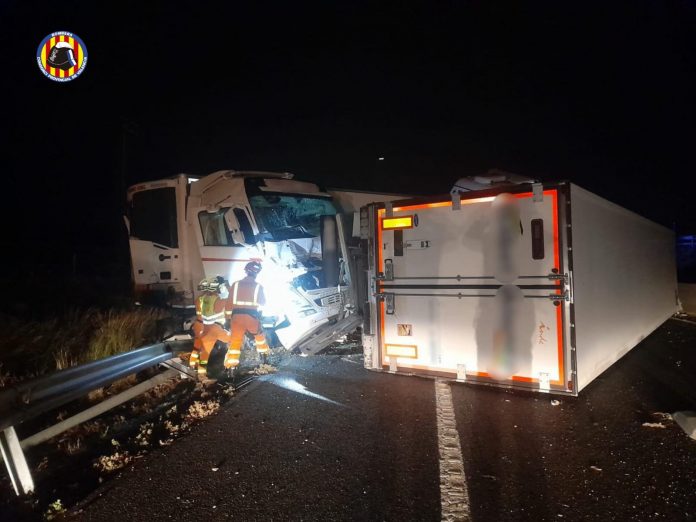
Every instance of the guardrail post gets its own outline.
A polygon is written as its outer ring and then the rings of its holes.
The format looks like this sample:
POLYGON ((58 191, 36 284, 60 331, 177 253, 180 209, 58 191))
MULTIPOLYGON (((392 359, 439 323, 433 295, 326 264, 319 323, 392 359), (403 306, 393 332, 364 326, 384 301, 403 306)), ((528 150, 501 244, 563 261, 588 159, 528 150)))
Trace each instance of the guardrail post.
POLYGON ((15 491, 17 495, 25 495, 34 491, 34 483, 22 449, 14 427, 10 426, 0 432, 0 449, 15 491))

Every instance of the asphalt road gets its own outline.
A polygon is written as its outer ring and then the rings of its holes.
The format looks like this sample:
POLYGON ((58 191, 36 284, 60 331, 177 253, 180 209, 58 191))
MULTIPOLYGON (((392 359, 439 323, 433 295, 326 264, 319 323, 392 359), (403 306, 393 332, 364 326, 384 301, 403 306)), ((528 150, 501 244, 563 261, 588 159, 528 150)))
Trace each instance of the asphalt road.
MULTIPOLYGON (((336 356, 288 359, 277 374, 263 378, 246 387, 214 417, 194 428, 191 434, 145 457, 119 477, 108 482, 74 509, 78 520, 441 520, 440 486, 435 387, 433 380, 368 372, 353 360, 336 356)), ((472 521, 523 520, 696 520, 696 445, 672 421, 663 421, 654 413, 696 408, 696 326, 670 320, 574 399, 462 384, 451 385, 458 434, 460 439, 472 521), (665 428, 645 427, 644 422, 664 424, 665 428)))

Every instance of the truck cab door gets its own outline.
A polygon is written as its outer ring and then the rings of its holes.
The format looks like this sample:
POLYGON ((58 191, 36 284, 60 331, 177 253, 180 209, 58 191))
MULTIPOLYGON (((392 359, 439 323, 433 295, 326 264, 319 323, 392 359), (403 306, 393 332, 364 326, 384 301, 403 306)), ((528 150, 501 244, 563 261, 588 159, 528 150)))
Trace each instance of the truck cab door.
POLYGON ((252 259, 260 257, 251 223, 245 210, 238 207, 214 207, 195 209, 194 214, 195 225, 204 277, 221 276, 231 281, 244 277, 243 267, 252 259))
POLYGON ((163 182, 155 182, 136 187, 129 199, 129 215, 125 222, 129 232, 133 283, 134 282, 136 293, 152 291, 166 291, 171 287, 178 289, 182 278, 176 200, 176 180, 163 182))

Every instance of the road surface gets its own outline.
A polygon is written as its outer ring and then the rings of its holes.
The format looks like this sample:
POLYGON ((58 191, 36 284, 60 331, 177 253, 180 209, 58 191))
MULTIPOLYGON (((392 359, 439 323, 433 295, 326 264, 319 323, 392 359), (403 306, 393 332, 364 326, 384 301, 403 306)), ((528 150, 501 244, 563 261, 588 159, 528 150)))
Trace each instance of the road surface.
POLYGON ((277 374, 264 377, 245 388, 215 416, 194 428, 191 434, 141 459, 119 477, 108 482, 73 510, 77 520, 93 521, 118 520, 439 520, 446 516, 468 516, 475 521, 522 520, 696 520, 696 444, 672 422, 654 414, 696 408, 696 326, 670 320, 574 399, 463 384, 444 384, 428 379, 367 372, 355 358, 336 356, 288 359, 277 374), (441 454, 449 446, 452 468, 461 457, 461 479, 441 484, 441 454), (459 448, 447 439, 443 402, 451 400, 453 423, 449 436, 458 435, 459 448), (463 493, 467 510, 452 515, 446 499, 463 493))

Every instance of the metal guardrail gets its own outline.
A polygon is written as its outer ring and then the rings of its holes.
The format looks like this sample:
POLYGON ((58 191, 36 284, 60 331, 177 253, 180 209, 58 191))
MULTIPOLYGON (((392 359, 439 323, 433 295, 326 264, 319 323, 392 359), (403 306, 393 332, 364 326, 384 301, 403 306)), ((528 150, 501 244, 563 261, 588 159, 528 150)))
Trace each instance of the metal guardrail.
POLYGON ((190 376, 186 368, 173 361, 176 352, 191 350, 191 340, 174 340, 162 342, 68 369, 27 381, 0 393, 0 449, 15 490, 18 495, 29 493, 34 490, 33 480, 23 452, 23 448, 35 445, 130 399, 171 377, 178 373, 190 376), (160 364, 166 366, 169 370, 142 383, 22 441, 17 437, 15 426, 83 396, 96 389, 106 386, 119 379, 160 364))

